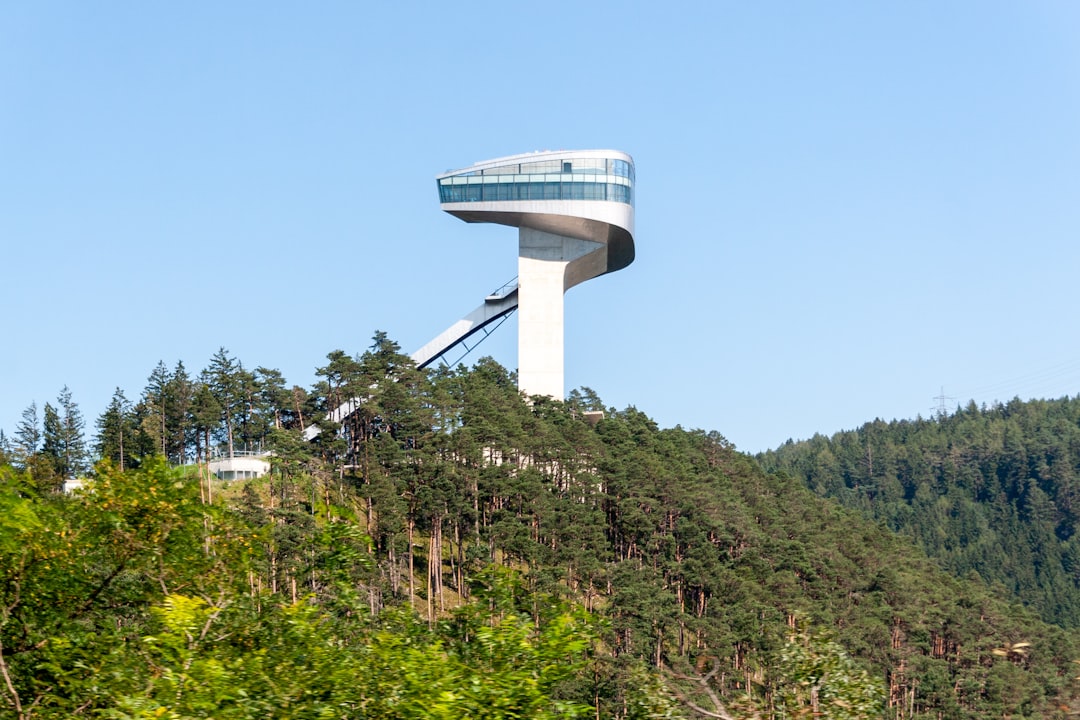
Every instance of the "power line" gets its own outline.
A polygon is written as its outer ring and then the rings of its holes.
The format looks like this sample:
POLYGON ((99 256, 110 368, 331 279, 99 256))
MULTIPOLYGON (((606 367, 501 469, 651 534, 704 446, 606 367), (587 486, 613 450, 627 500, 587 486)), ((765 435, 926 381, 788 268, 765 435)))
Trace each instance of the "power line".
POLYGON ((935 410, 938 416, 944 417, 947 413, 946 400, 955 400, 956 398, 952 396, 946 396, 944 393, 944 389, 942 385, 939 395, 932 398, 938 403, 930 408, 935 410))
POLYGON ((1027 399, 1038 397, 1057 397, 1080 393, 1080 358, 1060 362, 1027 372, 978 385, 958 393, 963 398, 984 403, 988 401, 1006 401, 1015 397, 1027 399))

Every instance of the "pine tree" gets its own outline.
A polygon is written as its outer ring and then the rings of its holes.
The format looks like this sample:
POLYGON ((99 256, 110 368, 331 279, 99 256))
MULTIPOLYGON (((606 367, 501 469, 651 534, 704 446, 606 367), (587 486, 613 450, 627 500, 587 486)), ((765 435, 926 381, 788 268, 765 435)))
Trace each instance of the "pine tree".
POLYGON ((238 360, 236 380, 240 395, 240 400, 237 410, 236 423, 240 430, 240 436, 244 444, 244 450, 253 451, 261 449, 262 441, 269 429, 267 418, 267 411, 261 404, 259 387, 255 374, 244 369, 242 364, 238 360))
POLYGON ((208 461, 211 455, 212 437, 216 434, 221 422, 222 409, 209 385, 204 371, 199 381, 194 384, 193 396, 189 415, 191 439, 196 462, 208 461))
POLYGON ((295 413, 291 410, 292 400, 292 393, 286 386, 285 379, 279 370, 262 367, 257 367, 254 373, 257 385, 259 406, 265 418, 265 424, 274 429, 283 429, 295 413))

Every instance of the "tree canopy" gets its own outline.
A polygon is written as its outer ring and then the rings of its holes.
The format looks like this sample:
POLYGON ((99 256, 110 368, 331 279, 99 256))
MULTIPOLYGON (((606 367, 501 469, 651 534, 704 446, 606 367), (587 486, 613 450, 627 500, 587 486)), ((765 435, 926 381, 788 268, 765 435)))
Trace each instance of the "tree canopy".
POLYGON ((1072 662, 1080 657, 1076 632, 1046 623, 983 584, 944 572, 911 541, 806 487, 791 470, 768 473, 715 432, 660 428, 637 408, 607 409, 587 388, 561 402, 520 396, 512 375, 488 358, 471 367, 421 372, 382 334, 356 358, 334 351, 312 389, 287 388, 281 375, 262 367, 250 374, 223 349, 211 361, 222 377, 156 369, 137 407, 126 406, 121 390, 97 424, 100 461, 83 491, 66 496, 37 481, 38 468, 21 453, 0 474, 0 702, 18 718, 472 717, 764 717, 1057 717, 1078 707, 1072 662), (217 483, 211 500, 203 461, 231 443, 272 450, 269 477, 217 483), (170 405, 169 383, 189 386, 187 404, 170 405), (312 443, 302 439, 312 425, 322 430, 312 443))
POLYGON ((971 403, 953 413, 916 421, 871 422, 856 430, 785 445, 760 457, 766 468, 790 473, 814 491, 914 539, 920 548, 956 577, 976 577, 1036 611, 1045 621, 1071 628, 1080 627, 1080 540, 1075 536, 1080 509, 1080 397, 978 406, 971 403))

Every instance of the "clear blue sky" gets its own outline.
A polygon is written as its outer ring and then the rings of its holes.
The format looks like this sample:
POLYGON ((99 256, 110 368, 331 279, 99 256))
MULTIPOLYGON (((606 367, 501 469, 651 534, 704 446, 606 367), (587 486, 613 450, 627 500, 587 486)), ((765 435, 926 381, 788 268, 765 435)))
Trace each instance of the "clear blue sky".
MULTIPOLYGON (((439 211, 434 176, 476 161, 540 149, 617 148, 633 154, 637 167, 637 261, 627 269, 572 289, 567 296, 567 387, 590 386, 612 407, 637 406, 662 424, 717 430, 747 452, 883 419, 927 416, 943 388, 949 402, 1076 395, 1080 387, 1080 3, 970 2, 267 3, 26 2, 0 5, 0 298, 4 312, 0 358, 0 427, 11 434, 25 406, 50 402, 68 385, 91 430, 117 385, 136 400, 159 359, 197 373, 221 345, 247 365, 275 367, 292 383, 309 387, 329 351, 361 352, 381 329, 411 352, 515 274, 516 234, 511 228, 466 225, 439 211)), ((516 324, 511 320, 477 352, 516 367, 516 324)))

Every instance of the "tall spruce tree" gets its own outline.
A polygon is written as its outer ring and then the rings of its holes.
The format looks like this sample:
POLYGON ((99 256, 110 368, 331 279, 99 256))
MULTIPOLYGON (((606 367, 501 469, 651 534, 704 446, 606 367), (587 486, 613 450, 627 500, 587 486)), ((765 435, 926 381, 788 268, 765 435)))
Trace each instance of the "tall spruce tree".
POLYGON ((60 416, 62 459, 61 475, 65 478, 74 478, 88 471, 88 455, 85 436, 85 423, 81 411, 72 398, 72 394, 66 384, 58 397, 60 416))
POLYGON ((10 439, 1 428, 0 430, 0 465, 8 465, 13 463, 15 455, 14 446, 10 439))
POLYGON ((95 449, 99 458, 111 460, 121 472, 133 465, 130 458, 133 439, 136 433, 135 420, 131 403, 126 398, 122 390, 117 387, 108 407, 96 422, 97 434, 95 449))
POLYGON ((167 433, 166 420, 169 373, 164 361, 159 361, 148 378, 141 402, 141 429, 153 444, 155 453, 167 458, 167 433))
POLYGON ((231 458, 235 451, 236 429, 241 425, 246 414, 244 406, 245 394, 245 386, 242 375, 243 369, 240 363, 222 346, 214 355, 203 375, 204 380, 212 396, 220 409, 220 419, 228 454, 231 458))
POLYGON ((36 454, 42 441, 42 430, 36 403, 31 403, 22 413, 20 421, 16 428, 14 445, 17 462, 25 468, 29 462, 36 454))
POLYGON ((42 448, 39 455, 41 462, 35 464, 35 473, 39 488, 43 491, 52 491, 58 489, 66 477, 63 472, 64 465, 63 460, 64 455, 62 422, 57 409, 50 403, 46 401, 43 411, 42 448))
POLYGON ((188 448, 187 441, 189 434, 190 413, 195 391, 193 383, 181 360, 175 367, 167 382, 165 390, 165 421, 164 428, 166 457, 173 463, 184 464, 188 458, 188 448))

